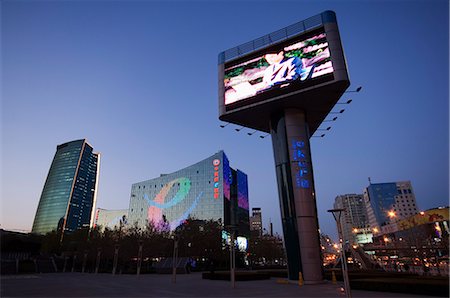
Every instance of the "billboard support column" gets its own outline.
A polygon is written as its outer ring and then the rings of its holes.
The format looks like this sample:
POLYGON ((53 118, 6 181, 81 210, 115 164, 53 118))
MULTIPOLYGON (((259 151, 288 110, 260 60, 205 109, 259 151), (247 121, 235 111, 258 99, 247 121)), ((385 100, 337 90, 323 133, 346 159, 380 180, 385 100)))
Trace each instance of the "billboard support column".
POLYGON ((320 241, 318 227, 317 209, 316 205, 309 137, 309 132, 305 114, 301 109, 286 109, 282 112, 271 117, 271 132, 279 194, 280 206, 286 252, 288 261, 288 272, 290 280, 297 280, 301 271, 306 284, 322 282, 323 278, 322 261, 320 251, 320 241))

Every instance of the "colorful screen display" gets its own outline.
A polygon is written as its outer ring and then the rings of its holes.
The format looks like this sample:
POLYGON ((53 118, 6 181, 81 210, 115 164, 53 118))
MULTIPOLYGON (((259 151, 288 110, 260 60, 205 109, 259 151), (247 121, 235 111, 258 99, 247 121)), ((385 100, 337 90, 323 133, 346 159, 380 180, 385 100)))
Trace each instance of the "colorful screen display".
POLYGON ((237 178, 238 198, 238 207, 247 210, 249 210, 248 191, 248 186, 247 175, 239 170, 237 170, 237 178))
POLYGON ((230 187, 232 183, 232 175, 231 170, 229 165, 229 161, 226 155, 224 153, 223 155, 223 188, 224 198, 227 198, 225 199, 230 200, 231 196, 230 195, 230 187))
POLYGON ((257 56, 237 64, 229 65, 225 65, 224 76, 224 94, 225 106, 273 90, 277 90, 295 85, 300 88, 310 85, 309 82, 315 81, 319 78, 323 78, 325 75, 333 73, 333 68, 330 56, 329 48, 325 33, 317 33, 311 37, 293 40, 287 42, 267 49, 257 56))
POLYGON ((191 204, 179 204, 184 201, 189 193, 191 188, 191 182, 189 178, 181 177, 171 181, 164 186, 154 198, 150 198, 146 192, 143 197, 148 204, 147 217, 148 221, 153 223, 158 227, 165 216, 163 210, 173 208, 174 206, 173 213, 176 217, 171 219, 168 223, 171 231, 173 230, 188 218, 189 216, 197 206, 204 192, 200 192, 199 194, 191 204), (172 198, 168 197, 169 192, 175 187, 179 188, 172 198), (184 205, 184 208, 181 206, 184 205))

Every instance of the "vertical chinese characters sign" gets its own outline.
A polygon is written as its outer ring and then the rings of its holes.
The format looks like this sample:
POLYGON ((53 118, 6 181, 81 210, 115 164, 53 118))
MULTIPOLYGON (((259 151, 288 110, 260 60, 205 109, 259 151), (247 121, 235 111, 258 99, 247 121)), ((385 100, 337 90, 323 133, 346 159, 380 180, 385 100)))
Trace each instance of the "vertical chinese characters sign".
POLYGON ((219 167, 220 163, 221 163, 219 159, 215 159, 213 160, 214 172, 214 177, 213 181, 214 189, 214 199, 218 199, 219 197, 219 167))
POLYGON ((310 168, 309 164, 310 164, 306 157, 306 150, 307 150, 306 146, 305 141, 297 138, 291 139, 291 147, 293 151, 292 154, 292 159, 294 164, 295 178, 295 184, 296 188, 310 188, 311 182, 307 175, 310 173, 310 168))

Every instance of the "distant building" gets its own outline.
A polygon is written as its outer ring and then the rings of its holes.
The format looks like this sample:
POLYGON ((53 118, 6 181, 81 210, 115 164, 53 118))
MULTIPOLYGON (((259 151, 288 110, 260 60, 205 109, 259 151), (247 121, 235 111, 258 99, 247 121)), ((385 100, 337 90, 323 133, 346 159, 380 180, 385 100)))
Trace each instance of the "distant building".
MULTIPOLYGON (((449 230, 449 207, 439 207, 437 208, 430 209, 397 221, 384 226, 380 232, 377 236, 381 237, 388 234, 392 234, 407 231, 411 229, 417 229, 424 228, 421 226, 431 226, 432 230, 436 227, 436 235, 440 237, 443 230, 448 236, 449 230), (442 229, 437 226, 442 225, 442 229)), ((419 240, 421 241, 425 241, 429 240, 430 236, 429 235, 424 238, 419 240)), ((410 237, 417 241, 420 239, 414 239, 416 237, 410 237)))
POLYGON ((364 199, 368 217, 371 229, 376 233, 382 232, 383 227, 398 221, 414 215, 418 213, 418 208, 414 192, 410 181, 400 181, 402 182, 382 183, 371 183, 364 191, 364 199))
POLYGON ((234 226, 238 229, 238 235, 249 235, 249 210, 247 176, 244 172, 232 169, 229 165, 228 157, 221 151, 195 164, 170 174, 164 174, 157 178, 132 184, 128 217, 128 225, 136 225, 140 227, 145 227, 150 223, 173 230, 189 218, 200 220, 216 220, 221 222, 225 229, 234 226))
POLYGON ((430 209, 382 227, 381 231, 373 236, 373 243, 364 247, 365 251, 373 251, 383 266, 388 266, 394 262, 400 260, 408 264, 411 270, 411 265, 415 266, 414 272, 425 270, 430 271, 432 275, 444 273, 448 275, 449 257, 449 235, 450 231, 449 214, 449 206, 430 209))
POLYGON ((93 152, 93 148, 85 139, 81 139, 65 143, 57 146, 57 150, 51 165, 40 199, 36 213, 32 229, 32 233, 44 234, 54 230, 63 231, 63 233, 69 233, 81 228, 89 228, 93 223, 93 219, 96 201, 99 170, 100 154, 93 152))
POLYGON ((95 212, 94 222, 93 227, 99 227, 102 231, 106 228, 112 229, 119 228, 127 224, 128 209, 116 210, 108 210, 100 208, 97 208, 95 212))
POLYGON ((262 223, 262 219, 261 208, 252 208, 252 215, 250 218, 250 230, 256 232, 254 233, 258 236, 262 236, 263 232, 262 223))
POLYGON ((371 242, 371 233, 369 228, 369 223, 367 217, 366 208, 364 203, 364 199, 362 194, 346 194, 344 195, 340 195, 335 198, 334 208, 338 209, 345 209, 340 218, 342 229, 343 236, 346 242, 350 244, 364 243, 371 242))

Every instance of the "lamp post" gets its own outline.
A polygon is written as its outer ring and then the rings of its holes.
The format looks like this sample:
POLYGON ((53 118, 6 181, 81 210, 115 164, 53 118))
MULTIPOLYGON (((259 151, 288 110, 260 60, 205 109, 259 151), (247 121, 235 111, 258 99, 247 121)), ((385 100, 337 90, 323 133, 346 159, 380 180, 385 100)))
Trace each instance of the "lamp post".
POLYGON ((230 263, 231 270, 230 272, 231 276, 231 280, 232 288, 235 288, 235 230, 232 230, 231 235, 231 265, 230 263))
POLYGON ((178 248, 178 235, 176 234, 174 234, 174 247, 173 251, 172 276, 172 283, 176 283, 176 274, 177 266, 178 248))
POLYGON ((143 240, 139 240, 138 242, 139 246, 138 251, 137 268, 137 276, 141 275, 140 274, 142 262, 142 254, 143 244, 143 240))
POLYGON ((120 245, 117 242, 115 245, 114 256, 113 263, 113 267, 112 274, 115 275, 116 273, 118 262, 118 257, 120 245))
POLYGON ((82 267, 82 273, 86 272, 85 271, 87 259, 88 254, 88 250, 84 250, 83 260, 82 267))
POLYGON ((97 274, 99 270, 100 263, 101 253, 102 249, 100 248, 98 248, 97 251, 96 264, 95 269, 95 273, 97 274))
POLYGON ((231 237, 230 246, 230 275, 231 287, 234 288, 235 288, 235 234, 237 227, 236 225, 228 225, 227 227, 231 237))
POLYGON ((342 271, 346 296, 347 298, 351 298, 350 286, 349 282, 347 265, 345 251, 345 246, 344 248, 345 241, 342 234, 342 228, 340 219, 342 212, 346 210, 344 209, 330 209, 332 210, 328 210, 328 212, 332 213, 333 216, 337 224, 339 238, 341 239, 341 255, 342 271))

